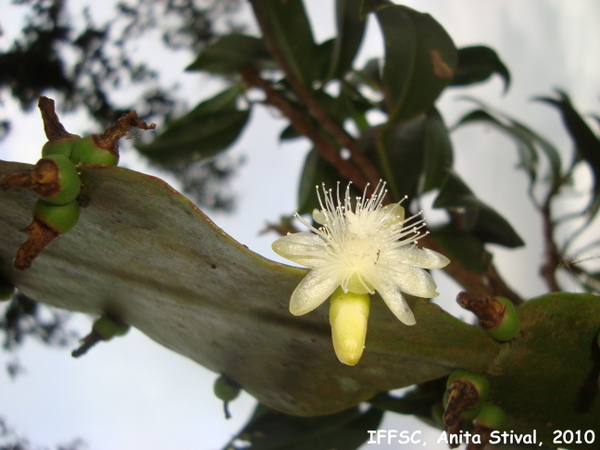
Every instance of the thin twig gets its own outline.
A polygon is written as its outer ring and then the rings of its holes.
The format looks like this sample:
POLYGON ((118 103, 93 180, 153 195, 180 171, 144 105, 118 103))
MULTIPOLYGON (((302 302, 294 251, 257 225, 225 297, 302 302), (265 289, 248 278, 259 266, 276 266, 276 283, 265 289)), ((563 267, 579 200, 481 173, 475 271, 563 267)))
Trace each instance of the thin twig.
POLYGON ((274 59, 285 74, 285 78, 312 116, 339 146, 336 150, 336 156, 335 161, 324 146, 316 148, 320 152, 324 150, 328 153, 322 155, 336 167, 337 167, 341 175, 345 177, 341 171, 348 172, 345 166, 352 165, 361 175, 358 179, 350 178, 360 189, 364 189, 369 182, 373 188, 381 178, 378 171, 371 161, 362 154, 358 147, 356 142, 337 122, 331 118, 313 96, 311 91, 302 83, 288 65, 273 37, 270 26, 263 13, 262 7, 257 0, 251 1, 255 16, 262 31, 263 38, 274 59), (346 148, 350 153, 350 158, 344 161, 339 154, 339 148, 346 148))
POLYGON ((552 188, 548 194, 540 210, 542 217, 543 226, 544 246, 545 259, 543 264, 540 269, 540 273, 551 292, 561 291, 556 278, 556 271, 560 264, 562 259, 554 238, 555 225, 552 219, 552 213, 551 202, 558 189, 552 188))
POLYGON ((342 177, 352 181, 360 188, 364 188, 370 180, 349 160, 342 159, 339 153, 338 147, 331 138, 324 135, 311 119, 306 110, 304 110, 293 104, 278 91, 274 89, 272 83, 262 78, 254 68, 245 68, 242 73, 244 81, 250 86, 258 88, 264 92, 266 97, 264 103, 274 106, 282 112, 290 121, 297 132, 305 136, 312 141, 319 153, 328 161, 335 166, 342 177))

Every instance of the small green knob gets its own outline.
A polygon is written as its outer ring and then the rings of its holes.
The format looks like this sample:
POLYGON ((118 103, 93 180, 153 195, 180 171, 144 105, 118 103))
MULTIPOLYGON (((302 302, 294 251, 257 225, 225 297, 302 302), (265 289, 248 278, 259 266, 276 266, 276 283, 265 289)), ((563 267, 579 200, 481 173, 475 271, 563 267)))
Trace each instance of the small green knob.
POLYGON ((56 205, 49 203, 42 199, 38 199, 34 206, 34 218, 41 222, 49 228, 59 234, 64 234, 73 228, 77 223, 80 213, 80 206, 74 201, 65 205, 56 205))
POLYGON ((129 331, 130 325, 122 323, 110 317, 106 316, 102 316, 95 321, 93 325, 92 329, 96 332, 101 336, 102 340, 107 341, 114 337, 123 336, 129 331))
POLYGON ((504 308, 504 315, 497 325, 495 327, 486 329, 485 330, 491 337, 500 342, 505 342, 513 339, 517 336, 521 329, 520 320, 516 307, 511 301, 503 297, 495 297, 495 299, 501 303, 504 308))
POLYGON ((42 148, 42 157, 46 157, 52 155, 62 155, 68 157, 70 157, 73 147, 75 143, 81 137, 72 133, 69 137, 47 141, 42 148))
POLYGON ((76 164, 93 164, 116 165, 118 164, 119 158, 118 152, 114 151, 111 149, 106 149, 99 146, 96 135, 89 135, 83 137, 74 144, 71 154, 71 160, 76 164))
POLYGON ((56 205, 65 205, 75 200, 80 192, 81 182, 77 169, 74 164, 67 156, 54 154, 56 155, 49 155, 39 160, 33 173, 32 177, 39 179, 40 183, 34 191, 39 195, 47 202, 56 205))
POLYGON ((490 402, 485 402, 482 406, 479 414, 474 421, 475 424, 486 428, 501 431, 506 429, 507 423, 507 416, 504 410, 495 404, 490 402))

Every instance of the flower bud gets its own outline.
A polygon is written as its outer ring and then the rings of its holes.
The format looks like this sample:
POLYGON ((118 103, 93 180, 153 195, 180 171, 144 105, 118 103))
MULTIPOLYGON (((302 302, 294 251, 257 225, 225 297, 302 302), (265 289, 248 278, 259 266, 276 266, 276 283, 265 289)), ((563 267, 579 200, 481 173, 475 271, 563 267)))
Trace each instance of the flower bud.
POLYGON ((332 337, 334 350, 339 360, 343 363, 349 365, 356 365, 361 358, 365 345, 368 319, 370 310, 370 298, 369 294, 358 294, 351 292, 344 293, 341 288, 337 288, 335 292, 331 295, 329 318, 332 329, 332 337))

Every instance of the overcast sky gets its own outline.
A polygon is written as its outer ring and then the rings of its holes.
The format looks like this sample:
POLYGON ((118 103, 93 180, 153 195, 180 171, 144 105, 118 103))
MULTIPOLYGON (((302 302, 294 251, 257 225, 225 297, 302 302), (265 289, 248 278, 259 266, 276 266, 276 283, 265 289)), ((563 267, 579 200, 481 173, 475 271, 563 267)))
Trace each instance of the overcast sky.
MULTIPOLYGON (((221 403, 212 396, 212 384, 216 375, 147 339, 134 330, 127 337, 100 344, 79 361, 71 358, 68 350, 49 349, 31 341, 19 353, 19 361, 27 371, 13 381, 0 370, 0 414, 20 433, 39 445, 54 446, 80 436, 91 450, 162 449, 220 449, 245 422, 255 402, 246 394, 231 404, 232 420, 223 419, 221 403)), ((536 95, 550 95, 556 86, 565 89, 582 112, 599 111, 600 39, 600 2, 592 0, 508 0, 488 2, 477 0, 412 0, 404 4, 431 14, 446 28, 458 46, 483 44, 494 48, 509 67, 514 82, 506 96, 499 78, 474 88, 446 90, 438 105, 450 126, 471 105, 457 98, 465 93, 484 100, 528 124, 566 150, 570 145, 555 110, 529 100, 536 95)), ((280 260, 269 248, 276 235, 258 236, 265 223, 291 212, 296 205, 295 193, 301 164, 308 149, 307 142, 280 145, 277 140, 278 132, 284 124, 263 108, 255 108, 249 129, 232 152, 247 159, 232 185, 239 205, 234 215, 209 214, 214 221, 236 239, 266 257, 280 260)), ((482 199, 501 212, 531 246, 521 250, 493 249, 507 279, 525 296, 541 295, 545 288, 536 275, 541 242, 539 224, 525 196, 526 178, 513 170, 517 160, 514 145, 491 130, 471 126, 453 134, 457 168, 482 199)), ((4 98, 2 108, 12 108, 13 130, 9 138, 0 144, 1 159, 36 162, 44 138, 37 110, 23 118, 10 99, 4 98)), ((333 35, 333 0, 306 0, 319 41, 333 35)), ((196 96, 203 81, 196 74, 182 73, 190 59, 176 57, 167 76, 182 81, 196 96)), ((371 21, 360 61, 381 54, 381 39, 376 24, 371 21)), ((458 287, 439 276, 441 295, 436 301, 449 309, 458 287)), ((383 428, 427 429, 423 424, 388 414, 383 428)), ((156 174, 132 151, 124 153, 121 165, 156 174)), ((69 325, 86 335, 90 324, 88 317, 76 317, 69 325)), ((76 117, 68 117, 68 129, 76 132, 76 117)), ((0 369, 11 356, 0 352, 0 369)), ((448 448, 429 441, 428 449, 448 448)), ((9 33, 0 37, 0 45, 6 46, 9 33)), ((582 171, 580 182, 585 183, 589 176, 582 171)), ((9 0, 0 0, 0 6, 6 7, 9 0)), ((87 2, 78 0, 77 7, 87 2)), ((147 54, 156 61, 157 55, 147 54)))

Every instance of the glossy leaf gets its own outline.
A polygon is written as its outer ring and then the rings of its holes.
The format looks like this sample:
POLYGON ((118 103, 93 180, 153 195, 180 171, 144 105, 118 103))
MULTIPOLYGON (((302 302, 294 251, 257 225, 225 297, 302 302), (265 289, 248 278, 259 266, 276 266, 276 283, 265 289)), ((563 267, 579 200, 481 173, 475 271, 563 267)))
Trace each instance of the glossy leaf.
POLYGON ((424 164, 422 179, 422 185, 419 190, 423 193, 441 187, 444 181, 447 170, 451 168, 453 163, 453 152, 452 145, 447 128, 442 117, 436 109, 434 109, 427 113, 424 124, 424 140, 423 144, 424 164))
POLYGON ((480 274, 485 273, 493 257, 486 249, 483 241, 472 233, 459 230, 450 225, 431 229, 431 237, 447 251, 447 256, 453 261, 457 261, 466 268, 480 274))
POLYGON ((261 15, 268 27, 268 32, 274 40, 278 51, 291 71, 305 87, 310 87, 313 81, 326 71, 317 61, 317 46, 314 40, 310 23, 302 0, 256 0, 252 3, 257 15, 261 15))
POLYGON ((372 139, 372 132, 366 132, 361 139, 361 145, 366 146, 366 154, 371 154, 388 183, 395 199, 399 200, 405 195, 412 199, 417 193, 426 192, 441 186, 446 178, 446 171, 452 166, 453 158, 453 153, 447 130, 442 118, 436 110, 432 110, 425 115, 411 121, 392 126, 377 127, 373 144, 369 147, 368 140, 372 139))
POLYGON ((357 449, 369 439, 367 431, 377 429, 383 416, 383 411, 376 408, 370 408, 362 412, 357 406, 332 415, 313 417, 300 417, 287 415, 259 404, 256 409, 248 424, 224 450, 235 450, 245 448, 234 445, 237 439, 251 443, 252 450, 303 450, 336 449, 352 450, 357 449))
MULTIPOLYGON (((71 231, 52 242, 27 271, 15 271, 12 265, 13 258, 24 237, 19 231, 30 222, 35 196, 27 190, 10 189, 0 194, 0 276, 31 298, 57 307, 99 315, 108 312, 165 346, 233 380, 262 403, 286 413, 298 415, 319 415, 342 411, 385 391, 444 376, 455 368, 482 371, 498 351, 499 345, 477 328, 459 321, 428 300, 409 298, 418 325, 410 327, 400 324, 378 296, 373 297, 365 354, 357 366, 350 367, 338 362, 332 347, 326 304, 305 316, 293 317, 287 308, 291 293, 308 271, 271 262, 252 252, 219 229, 187 199, 156 178, 118 167, 81 166, 81 178, 87 190, 90 205, 83 210, 77 224, 71 231)), ((32 166, 1 162, 0 174, 32 166)), ((441 304, 451 299, 439 299, 441 304)))
POLYGON ((494 210, 476 197, 460 177, 452 171, 448 171, 446 180, 433 204, 433 208, 443 208, 457 212, 464 216, 461 231, 470 232, 485 242, 494 243, 512 248, 524 245, 523 241, 508 222, 494 210))
POLYGON ((372 58, 366 62, 362 69, 354 70, 351 74, 350 79, 352 82, 366 84, 372 89, 376 91, 382 90, 383 86, 382 76, 380 68, 380 62, 379 58, 372 58))
POLYGON ((473 123, 483 123, 493 126, 513 139, 516 143, 520 161, 520 165, 528 174, 530 181, 530 193, 539 178, 548 178, 553 185, 561 182, 562 175, 560 154, 553 144, 520 122, 491 108, 478 100, 467 98, 480 106, 482 109, 472 111, 461 118, 454 128, 473 123), (539 153, 543 154, 549 162, 549 174, 538 175, 539 153))
POLYGON ((404 6, 392 4, 384 4, 373 8, 383 34, 385 46, 385 64, 383 70, 383 79, 386 107, 391 122, 395 123, 408 120, 431 109, 435 99, 452 80, 457 62, 457 51, 450 37, 439 23, 429 15, 421 13, 404 6))
POLYGON ((336 18, 337 32, 327 79, 338 78, 343 78, 344 74, 352 68, 352 64, 361 45, 364 33, 366 22, 360 15, 360 7, 363 0, 336 0, 336 18))
POLYGON ((493 49, 485 46, 474 46, 470 47, 465 47, 458 49, 458 60, 456 70, 451 85, 456 86, 467 85, 485 81, 495 73, 502 77, 504 84, 504 92, 508 90, 510 83, 510 72, 493 49))
POLYGON ((236 84, 214 97, 199 104, 188 114, 167 124, 165 131, 160 134, 150 143, 139 143, 135 146, 139 151, 153 161, 160 163, 167 163, 193 161, 210 158, 227 149, 239 137, 249 118, 250 111, 237 109, 238 98, 246 89, 240 84, 236 84))
POLYGON ((219 38, 213 43, 202 50, 199 54, 195 61, 186 68, 187 71, 204 71, 212 74, 229 76, 234 75, 238 75, 245 67, 254 67, 258 69, 276 68, 275 64, 263 40, 259 38, 238 33, 234 33, 219 38))
POLYGON ((406 196, 413 198, 417 192, 424 163, 423 145, 424 135, 424 116, 409 122, 389 127, 381 126, 375 127, 365 131, 359 140, 359 145, 363 150, 376 164, 383 178, 388 184, 388 188, 394 201, 399 201, 406 196))
POLYGON ((600 140, 589 127, 585 121, 573 106, 568 96, 563 91, 557 91, 559 99, 544 97, 537 98, 554 106, 559 110, 566 127, 576 147, 577 151, 588 164, 594 176, 594 180, 593 197, 588 210, 588 217, 593 218, 600 208, 600 140))
POLYGON ((336 168, 321 156, 319 152, 313 149, 307 155, 304 164, 301 176, 298 193, 298 208, 297 210, 299 214, 311 214, 315 208, 320 208, 317 197, 315 188, 322 186, 323 182, 327 186, 334 187, 339 180, 338 172, 336 168))

